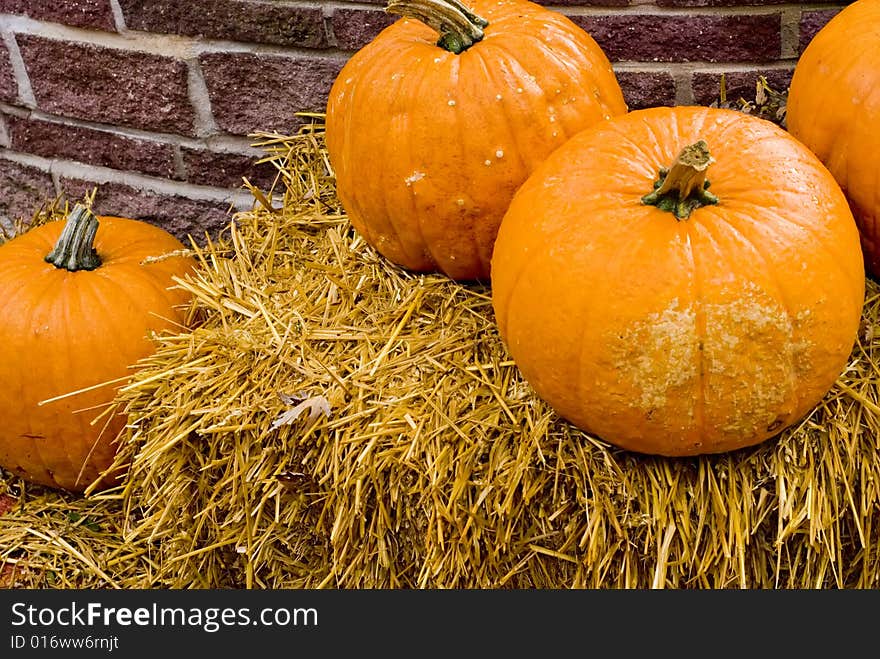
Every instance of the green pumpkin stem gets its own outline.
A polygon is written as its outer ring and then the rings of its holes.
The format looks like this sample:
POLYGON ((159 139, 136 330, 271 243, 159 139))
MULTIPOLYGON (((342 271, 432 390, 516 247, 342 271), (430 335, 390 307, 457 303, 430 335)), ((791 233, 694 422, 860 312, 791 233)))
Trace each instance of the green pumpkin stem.
POLYGON ((59 238, 51 252, 44 259, 58 268, 62 268, 72 272, 83 270, 93 270, 101 266, 102 262, 94 247, 94 241, 99 224, 97 218, 91 210, 82 204, 76 204, 67 216, 65 225, 59 238))
POLYGON ((694 210, 705 205, 713 205, 718 203, 718 197, 707 190, 710 184, 706 177, 707 169, 714 161, 704 140, 701 140, 682 149, 670 168, 660 168, 659 178, 654 184, 654 191, 641 198, 643 204, 656 206, 660 210, 671 212, 679 220, 686 220, 694 210))
POLYGON ((416 19, 438 32, 440 36, 436 45, 455 54, 459 54, 483 38, 483 28, 488 27, 488 21, 477 15, 459 0, 389 0, 385 12, 416 19))

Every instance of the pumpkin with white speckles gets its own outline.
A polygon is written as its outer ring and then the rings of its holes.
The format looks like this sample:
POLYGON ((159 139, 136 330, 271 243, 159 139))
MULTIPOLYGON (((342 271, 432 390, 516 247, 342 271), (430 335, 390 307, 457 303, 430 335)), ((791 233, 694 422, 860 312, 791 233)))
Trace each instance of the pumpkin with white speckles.
POLYGON ((355 229, 386 258, 412 271, 441 272, 456 280, 488 279, 493 242, 502 217, 516 189, 545 158, 576 132, 628 110, 608 58, 592 38, 562 14, 523 0, 476 0, 470 8, 455 0, 392 0, 387 11, 404 15, 351 58, 334 81, 326 111, 326 141, 340 199, 355 229))

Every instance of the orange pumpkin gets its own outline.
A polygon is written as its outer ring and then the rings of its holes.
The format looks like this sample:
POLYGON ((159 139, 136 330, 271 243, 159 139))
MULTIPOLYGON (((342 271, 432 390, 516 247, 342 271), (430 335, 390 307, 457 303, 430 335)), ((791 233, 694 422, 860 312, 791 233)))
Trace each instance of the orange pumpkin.
POLYGON ((787 103, 787 129, 816 154, 829 169, 847 196, 861 235, 866 264, 869 274, 880 277, 880 90, 880 3, 876 0, 860 0, 847 6, 820 30, 806 48, 797 63, 790 86, 787 103))
POLYGON ((865 282, 857 229, 843 193, 825 167, 806 147, 771 122, 730 110, 682 107, 639 110, 583 131, 549 157, 519 190, 501 224, 492 261, 493 304, 501 336, 526 380, 550 406, 581 429, 635 452, 672 456, 722 452, 760 443, 804 417, 833 385, 852 351, 864 300, 865 282))
POLYGON ((415 17, 397 20, 347 62, 331 88, 326 113, 326 142, 339 197, 355 229, 386 258, 416 272, 441 272, 457 280, 488 278, 496 229, 516 189, 547 155, 575 133, 596 122, 626 112, 625 102, 609 61, 593 39, 563 15, 524 0, 479 0, 472 5, 478 16, 455 0, 399 0, 390 2, 387 10, 415 17))
MULTIPOLYGON (((196 261, 180 255, 149 261, 184 247, 175 237, 158 227, 134 219, 96 216, 79 204, 66 219, 35 227, 0 246, 0 299, 2 303, 0 342, 0 466, 32 482, 76 492, 86 491, 111 465, 117 451, 114 441, 126 422, 124 414, 104 414, 123 378, 130 376, 135 362, 155 350, 150 334, 180 327, 185 321, 184 308, 190 296, 173 282, 191 271, 196 261)), ((111 486, 119 475, 106 475, 98 487, 111 486)))

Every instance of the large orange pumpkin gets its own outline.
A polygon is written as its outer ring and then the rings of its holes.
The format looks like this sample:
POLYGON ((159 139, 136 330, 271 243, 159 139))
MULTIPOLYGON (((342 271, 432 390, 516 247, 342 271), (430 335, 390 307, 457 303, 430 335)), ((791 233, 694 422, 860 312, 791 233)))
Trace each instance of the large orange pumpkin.
POLYGON ((856 339, 866 285, 857 229, 842 191, 823 165, 807 148, 773 123, 730 110, 679 106, 636 111, 585 130, 551 155, 519 190, 501 224, 492 261, 493 302, 500 333, 521 372, 539 396, 575 425, 627 450, 671 456, 715 453, 757 444, 795 423, 820 401, 842 371, 856 339))
POLYGON ((475 0, 475 14, 454 0, 400 0, 389 3, 388 10, 409 16, 389 26, 348 61, 333 84, 326 111, 326 141, 340 199, 355 229, 386 258, 416 272, 442 272, 457 280, 488 278, 496 229, 515 190, 548 155, 574 133, 594 123, 626 112, 624 99, 610 63, 593 38, 561 14, 523 0, 475 0))
MULTIPOLYGON (((122 380, 132 374, 131 366, 154 350, 151 334, 183 326, 189 294, 175 285, 174 277, 183 277, 196 264, 192 258, 178 255, 155 259, 184 248, 176 238, 159 227, 134 219, 96 216, 79 204, 65 220, 53 221, 27 231, 0 246, 0 419, 0 466, 32 482, 76 492, 86 491, 112 463, 116 450, 115 440, 127 420, 123 414, 104 414, 122 380)), ((103 476, 99 489, 114 484, 119 474, 103 476)))
POLYGON ((804 51, 797 63, 790 86, 787 103, 787 129, 816 154, 830 170, 847 196, 859 228, 868 272, 874 276, 880 276, 880 0, 860 0, 847 6, 819 31, 804 51))

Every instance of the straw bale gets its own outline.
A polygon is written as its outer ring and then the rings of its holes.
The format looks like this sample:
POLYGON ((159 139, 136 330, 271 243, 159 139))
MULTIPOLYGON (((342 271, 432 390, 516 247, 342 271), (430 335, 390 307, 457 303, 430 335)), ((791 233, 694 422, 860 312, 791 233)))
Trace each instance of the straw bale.
POLYGON ((21 587, 224 588, 874 588, 880 586, 880 329, 880 286, 870 280, 858 342, 836 385, 804 421, 763 445, 723 455, 672 459, 636 455, 615 448, 561 420, 525 383, 496 332, 488 285, 455 283, 440 275, 413 275, 383 260, 351 227, 336 196, 318 116, 300 134, 256 136, 279 176, 274 190, 254 192, 254 209, 234 215, 224 233, 194 251, 202 267, 179 284, 193 292, 196 328, 163 336, 116 399, 132 419, 120 439, 119 462, 129 473, 119 490, 76 497, 30 487, 6 474, 0 492, 14 499, 14 507, 0 518, 0 552, 21 587))

